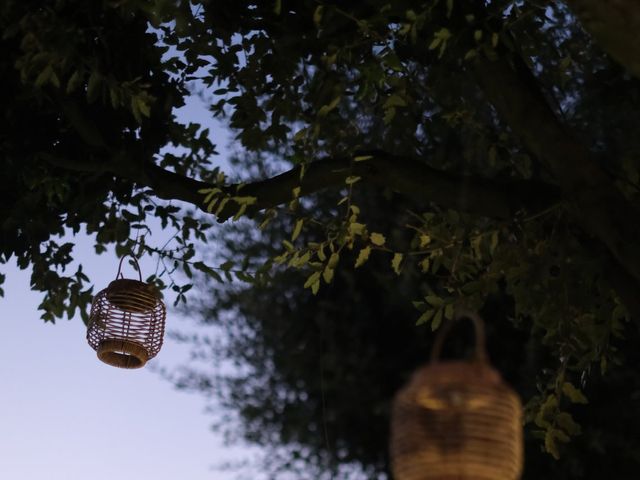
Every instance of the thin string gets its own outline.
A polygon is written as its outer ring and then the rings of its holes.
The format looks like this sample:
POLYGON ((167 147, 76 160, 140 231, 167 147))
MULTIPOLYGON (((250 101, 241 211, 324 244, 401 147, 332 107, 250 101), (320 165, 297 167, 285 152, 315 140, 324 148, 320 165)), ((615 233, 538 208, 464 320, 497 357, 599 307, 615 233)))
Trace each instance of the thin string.
POLYGON ((329 434, 327 422, 326 403, 325 386, 323 352, 324 354, 324 323, 322 320, 319 324, 319 358, 320 380, 321 406, 321 417, 323 433, 325 445, 327 451, 327 455, 332 456, 332 452, 329 438, 329 434))

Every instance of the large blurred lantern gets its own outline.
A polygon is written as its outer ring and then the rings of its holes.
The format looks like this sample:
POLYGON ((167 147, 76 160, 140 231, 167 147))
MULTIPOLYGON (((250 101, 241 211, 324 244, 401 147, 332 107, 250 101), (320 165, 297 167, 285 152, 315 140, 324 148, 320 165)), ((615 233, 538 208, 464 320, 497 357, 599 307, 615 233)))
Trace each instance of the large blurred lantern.
POLYGON ((109 365, 130 369, 143 367, 148 360, 156 356, 162 346, 166 313, 166 309, 157 290, 153 286, 143 282, 139 265, 134 257, 133 260, 139 273, 139 280, 122 278, 121 272, 123 257, 120 262, 116 279, 94 297, 91 309, 87 333, 87 341, 97 353, 98 358, 109 365))
POLYGON ((409 382, 397 395, 393 403, 390 445, 393 475, 396 480, 515 480, 520 478, 523 463, 522 408, 520 400, 516 393, 504 384, 499 373, 489 365, 485 351, 484 324, 477 315, 465 312, 443 326, 435 342, 430 363, 415 372, 409 382), (439 361, 443 342, 453 323, 460 318, 467 318, 473 321, 476 331, 476 349, 473 359, 462 361, 439 361))

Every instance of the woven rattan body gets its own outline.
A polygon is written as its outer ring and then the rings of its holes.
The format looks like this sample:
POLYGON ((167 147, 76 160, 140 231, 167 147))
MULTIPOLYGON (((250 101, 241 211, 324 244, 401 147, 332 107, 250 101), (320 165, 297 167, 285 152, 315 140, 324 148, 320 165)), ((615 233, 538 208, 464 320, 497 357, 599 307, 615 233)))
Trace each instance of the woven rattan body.
POLYGON ((166 315, 166 309, 155 289, 141 281, 129 279, 119 279, 110 283, 108 287, 97 294, 93 300, 87 334, 88 343, 96 350, 99 358, 110 365, 125 368, 140 368, 150 359, 157 355, 162 345, 166 315))
POLYGON ((502 382, 498 373, 488 365, 481 362, 449 362, 428 365, 416 372, 409 383, 396 397, 392 414, 391 450, 394 478, 402 480, 514 480, 520 478, 522 465, 522 411, 520 401, 516 394, 502 382))
POLYGON ((475 314, 461 311, 454 319, 443 326, 435 340, 430 363, 415 372, 407 385, 399 391, 394 400, 392 414, 390 447, 393 475, 396 480, 516 480, 520 478, 523 462, 522 406, 519 397, 502 380, 498 372, 488 364, 484 341, 484 322, 475 314), (473 359, 468 361, 439 361, 444 339, 455 322, 463 317, 473 321, 476 331, 476 347, 473 359))

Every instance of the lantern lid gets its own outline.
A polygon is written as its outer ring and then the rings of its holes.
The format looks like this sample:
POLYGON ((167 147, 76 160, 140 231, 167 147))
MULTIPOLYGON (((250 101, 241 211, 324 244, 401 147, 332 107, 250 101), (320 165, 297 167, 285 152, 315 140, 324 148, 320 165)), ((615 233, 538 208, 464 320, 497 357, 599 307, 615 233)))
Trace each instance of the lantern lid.
POLYGON ((470 360, 457 360, 453 361, 449 361, 426 364, 415 373, 412 381, 435 383, 459 383, 482 384, 500 384, 502 380, 500 373, 488 363, 484 361, 470 360))
POLYGON ((158 299, 162 299, 160 293, 155 286, 145 283, 139 280, 120 278, 109 283, 107 290, 111 292, 132 291, 140 291, 153 296, 158 299))

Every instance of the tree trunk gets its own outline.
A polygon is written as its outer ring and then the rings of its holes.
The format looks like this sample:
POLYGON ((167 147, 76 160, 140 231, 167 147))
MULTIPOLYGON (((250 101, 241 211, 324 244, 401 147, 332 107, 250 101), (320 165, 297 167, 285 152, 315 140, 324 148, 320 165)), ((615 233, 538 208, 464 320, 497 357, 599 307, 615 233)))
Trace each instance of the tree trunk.
POLYGON ((597 239, 605 246, 619 267, 627 272, 637 288, 640 288, 640 250, 636 247, 640 237, 639 214, 617 189, 612 180, 601 168, 591 153, 556 116, 539 90, 515 58, 515 67, 503 57, 493 61, 485 59, 477 61, 476 72, 478 80, 488 99, 528 150, 532 152, 550 171, 560 186, 577 224, 587 233, 597 239))
POLYGON ((625 67, 636 77, 640 78, 640 2, 636 0, 567 0, 567 3, 580 20, 584 27, 594 38, 604 51, 625 67))

